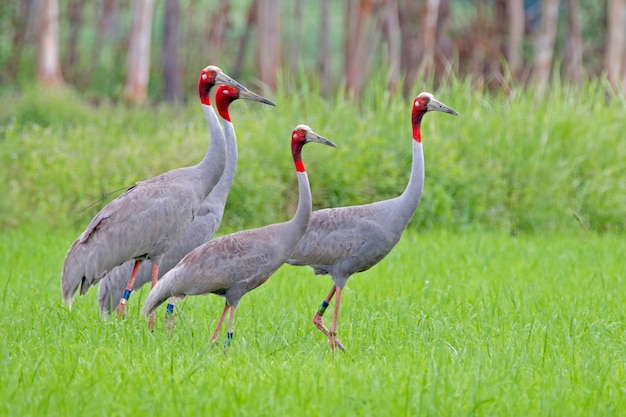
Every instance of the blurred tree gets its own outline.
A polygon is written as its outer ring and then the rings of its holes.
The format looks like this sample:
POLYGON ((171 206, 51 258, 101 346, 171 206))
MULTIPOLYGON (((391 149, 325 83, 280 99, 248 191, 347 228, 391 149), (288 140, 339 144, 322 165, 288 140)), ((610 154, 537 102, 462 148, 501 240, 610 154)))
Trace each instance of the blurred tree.
POLYGON ((625 43, 624 34, 624 30, 626 22, 626 0, 608 0, 607 27, 607 31, 605 41, 604 67, 609 83, 616 93, 620 81, 624 56, 624 49, 625 43))
POLYGON ((419 61, 421 56, 420 45, 420 30, 419 17, 421 13, 420 3, 413 0, 400 0, 399 5, 399 24, 400 26, 402 51, 400 59, 401 63, 400 72, 404 74, 405 80, 402 93, 406 96, 410 96, 415 94, 412 90, 418 74, 419 61))
POLYGON ((238 51, 233 72, 233 77, 238 78, 242 75, 245 55, 251 32, 257 23, 258 0, 252 0, 248 8, 246 23, 244 27, 244 32, 240 39, 239 44, 238 51))
POLYGON ((302 0, 297 0, 293 1, 294 5, 292 17, 293 26, 292 29, 292 34, 289 38, 289 57, 288 61, 289 71, 292 74, 296 74, 300 68, 301 64, 302 40, 303 14, 303 10, 302 0))
POLYGON ((344 32, 344 59, 345 83, 347 91, 356 96, 360 95, 363 88, 365 80, 368 74, 369 59, 372 51, 372 35, 371 30, 373 6, 371 0, 346 0, 344 32))
POLYGON ((397 92, 398 86, 401 76, 400 70, 401 68, 401 35, 399 17, 399 10, 397 0, 382 0, 382 31, 386 42, 387 50, 385 56, 387 62, 389 79, 388 84, 388 89, 393 93, 397 92))
POLYGON ((132 104, 141 104, 146 101, 149 76, 151 35, 154 0, 134 0, 133 18, 127 60, 127 75, 126 84, 124 90, 124 97, 126 101, 132 104))
POLYGON ((218 6, 212 11, 208 20, 208 24, 206 29, 207 33, 206 35, 207 43, 210 47, 211 51, 211 58, 216 62, 221 61, 222 51, 225 42, 225 38, 230 25, 230 18, 231 6, 229 0, 219 0, 218 6))
POLYGON ((178 0, 165 0, 164 24, 162 50, 162 64, 163 86, 162 96, 164 100, 172 102, 179 102, 182 98, 181 84, 178 63, 178 44, 179 38, 178 29, 180 9, 178 0))
POLYGON ((318 43, 316 67, 320 82, 320 91, 321 95, 326 96, 330 93, 331 89, 330 58, 329 20, 329 0, 320 0, 320 18, 318 36, 318 43))
MULTIPOLYGON (((28 18, 32 8, 31 5, 33 0, 21 0, 16 12, 14 13, 11 21, 12 25, 13 33, 11 41, 12 48, 9 51, 9 56, 7 60, 6 70, 5 74, 8 82, 15 80, 26 41, 26 38, 28 18)), ((9 4, 4 4, 2 10, 9 10, 9 4)))
POLYGON ((428 78, 434 75, 435 69, 435 54, 437 42, 437 24, 439 13, 440 0, 425 0, 423 16, 421 23, 422 27, 421 32, 421 48, 422 52, 421 63, 421 69, 425 77, 428 78))
POLYGON ((523 63, 522 56, 522 51, 525 29, 524 0, 507 0, 508 28, 508 35, 506 51, 506 56, 510 72, 515 79, 519 79, 521 75, 523 63))
POLYGON ((281 31, 280 18, 280 10, 278 0, 258 0, 257 5, 257 37, 256 58, 258 75, 259 81, 274 91, 277 86, 277 79, 279 71, 281 67, 281 56, 280 51, 281 47, 280 36, 281 31))
POLYGON ((79 41, 79 36, 83 26, 84 18, 84 0, 71 0, 68 6, 69 11, 68 16, 70 27, 70 32, 66 50, 66 56, 64 64, 64 73, 69 76, 70 83, 75 77, 76 72, 79 72, 79 67, 77 61, 79 41))
POLYGON ((541 7, 541 12, 540 29, 535 44, 534 79, 536 89, 539 94, 543 93, 547 86, 552 68, 552 63, 554 51, 554 46, 556 35, 558 22, 559 0, 542 0, 541 7))
POLYGON ((566 79, 576 85, 580 85, 583 80, 583 46, 582 31, 579 17, 578 6, 578 0, 568 0, 567 6, 568 24, 568 31, 566 44, 565 63, 566 79))
POLYGON ((64 87, 64 82, 61 71, 59 55, 59 34, 58 23, 59 9, 58 0, 41 0, 39 12, 39 29, 38 46, 37 77, 38 81, 45 86, 50 87, 60 88, 64 87))

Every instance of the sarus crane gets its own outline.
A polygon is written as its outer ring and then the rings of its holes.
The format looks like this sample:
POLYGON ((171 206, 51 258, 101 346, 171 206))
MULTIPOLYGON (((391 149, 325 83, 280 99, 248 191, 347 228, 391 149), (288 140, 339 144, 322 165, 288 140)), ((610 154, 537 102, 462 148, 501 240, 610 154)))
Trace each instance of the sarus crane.
POLYGON ((420 128, 423 116, 430 111, 439 111, 458 116, 456 111, 436 100, 431 93, 422 92, 414 100, 412 110, 412 168, 408 184, 402 194, 395 198, 369 204, 317 210, 312 213, 307 231, 287 260, 291 265, 312 267, 316 275, 331 275, 333 282, 332 288, 313 317, 313 324, 327 336, 332 352, 335 348, 344 349, 337 337, 337 324, 342 291, 350 275, 368 270, 382 260, 398 242, 419 204, 424 185, 424 159, 420 128), (335 295, 334 313, 330 330, 323 324, 322 316, 335 295))
POLYGON ((298 182, 299 196, 297 208, 291 220, 254 229, 246 230, 223 236, 202 244, 187 255, 155 285, 149 294, 142 308, 142 314, 152 317, 157 308, 166 300, 172 298, 170 305, 184 297, 195 295, 216 294, 225 298, 225 306, 211 339, 212 343, 218 337, 226 314, 230 311, 227 335, 227 344, 233 337, 233 326, 236 308, 243 295, 263 284, 285 261, 306 230, 312 209, 312 198, 307 174, 301 158, 301 150, 307 142, 316 142, 335 147, 333 143, 315 133, 306 125, 297 125, 292 132, 291 147, 298 182))
MULTIPOLYGON (((159 279, 172 268, 189 252, 201 244, 213 238, 221 223, 223 217, 225 205, 235 174, 238 157, 237 142, 234 127, 230 120, 225 119, 220 115, 223 130, 211 107, 211 117, 206 117, 212 141, 225 141, 226 155, 224 170, 218 182, 197 210, 193 220, 185 233, 164 255, 159 267, 159 279)), ((105 316, 110 314, 111 310, 122 298, 127 287, 128 279, 133 269, 134 261, 130 260, 108 272, 99 285, 98 299, 101 312, 105 316)), ((148 264, 143 263, 136 276, 132 290, 137 290, 151 280, 151 271, 148 264)), ((228 113, 229 99, 225 99, 224 94, 215 94, 215 104, 218 114, 228 113)))
MULTIPOLYGON (((117 313, 124 316, 126 304, 142 261, 149 259, 152 264, 152 287, 157 283, 159 265, 165 253, 188 229, 200 205, 220 178, 224 170, 225 150, 224 140, 211 141, 202 160, 196 165, 172 170, 147 180, 137 183, 107 205, 95 216, 86 229, 73 243, 69 249, 63 266, 61 288, 64 301, 71 307, 74 296, 79 287, 81 295, 98 282, 113 268, 130 260, 135 261, 126 291, 118 306, 117 313)), ((230 85, 239 91, 238 97, 273 105, 271 101, 250 91, 224 73, 217 66, 208 66, 201 73, 198 84, 199 97, 207 120, 216 118, 210 102, 210 90, 217 84, 230 85)))

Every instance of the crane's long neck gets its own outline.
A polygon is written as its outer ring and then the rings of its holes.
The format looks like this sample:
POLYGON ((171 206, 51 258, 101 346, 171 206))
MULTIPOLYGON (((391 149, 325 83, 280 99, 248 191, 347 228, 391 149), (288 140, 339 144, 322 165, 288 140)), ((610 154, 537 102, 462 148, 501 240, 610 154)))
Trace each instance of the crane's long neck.
POLYGON ((207 150, 203 158, 197 166, 201 170, 204 187, 203 193, 205 197, 213 188, 220 178, 224 170, 226 151, 226 144, 223 132, 217 116, 212 106, 203 102, 202 105, 209 129, 210 133, 210 142, 207 150))
POLYGON ((308 177, 306 171, 297 169, 297 176, 299 191, 298 205, 294 216, 290 221, 290 222, 296 230, 291 237, 294 240, 293 245, 295 245, 306 231, 312 211, 312 197, 308 177))
POLYGON ((226 144, 226 158, 223 173, 219 181, 211 192, 211 196, 225 202, 227 198, 234 179, 238 158, 237 140, 233 124, 229 120, 222 118, 223 132, 226 144))
POLYGON ((301 158, 301 151, 304 143, 298 143, 292 142, 292 153, 296 171, 299 190, 299 194, 298 205, 294 217, 288 222, 290 227, 294 229, 289 235, 289 242, 286 242, 291 246, 295 246, 299 241, 306 231, 312 210, 312 199, 309 181, 304 165, 301 158))
POLYGON ((408 224, 419 204, 423 192, 425 172, 424 165, 424 157, 419 128, 413 133, 412 156, 412 166, 409 181, 404 191, 398 198, 402 203, 398 205, 400 212, 396 214, 396 218, 405 220, 408 224))

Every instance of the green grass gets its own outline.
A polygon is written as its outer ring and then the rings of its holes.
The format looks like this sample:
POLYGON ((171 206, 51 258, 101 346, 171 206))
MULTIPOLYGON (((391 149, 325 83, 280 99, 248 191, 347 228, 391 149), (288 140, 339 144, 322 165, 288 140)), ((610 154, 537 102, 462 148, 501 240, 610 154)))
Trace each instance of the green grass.
MULTIPOLYGON (((0 97, 0 260, 1 333, 6 339, 0 350, 0 416, 49 415, 322 415, 525 415, 618 416, 626 406, 626 347, 623 306, 626 212, 626 146, 623 136, 624 101, 606 100, 602 84, 589 84, 579 90, 556 87, 542 98, 516 89, 511 96, 483 95, 464 81, 452 81, 433 92, 461 114, 458 118, 436 112, 424 118, 423 136, 426 158, 426 187, 419 209, 399 245, 380 265, 349 280, 342 304, 338 333, 350 353, 332 356, 324 338, 309 320, 331 285, 328 277, 314 277, 309 269, 284 266, 267 284, 243 298, 238 311, 233 345, 225 355, 220 344, 207 346, 224 302, 215 296, 190 298, 180 304, 177 328, 168 335, 162 329, 163 308, 155 332, 150 332, 138 311, 148 289, 132 296, 126 321, 101 321, 94 288, 75 301, 72 313, 61 303, 60 273, 67 248, 94 215, 121 188, 164 171, 197 162, 207 147, 208 132, 199 106, 127 108, 104 101, 95 108, 73 93, 61 96, 34 90, 0 97)), ((238 132, 240 161, 220 233, 282 221, 293 215, 295 177, 287 143, 292 127, 303 122, 339 145, 337 149, 306 148, 304 158, 312 185, 315 208, 361 203, 398 195, 405 188, 410 166, 410 102, 388 95, 380 84, 357 102, 338 94, 330 101, 319 98, 313 84, 288 94, 284 88, 269 97, 278 103, 276 109, 238 101, 230 110, 238 132)))
POLYGON ((177 326, 169 335, 163 331, 163 307, 158 312, 158 327, 151 334, 138 311, 146 290, 132 296, 126 321, 102 321, 98 314, 95 288, 76 300, 70 313, 60 300, 60 271, 65 252, 79 230, 24 225, 1 235, 0 246, 2 316, 0 328, 5 340, 0 351, 0 415, 18 416, 35 415, 224 415, 241 416, 306 415, 471 415, 618 416, 626 407, 626 346, 623 303, 625 242, 622 235, 584 233, 511 236, 499 233, 408 232, 388 258, 371 270, 351 278, 343 298, 338 332, 349 353, 332 356, 324 338, 309 321, 331 284, 327 277, 314 277, 310 269, 285 266, 263 286, 243 298, 237 313, 234 343, 225 355, 222 350, 223 334, 212 348, 207 344, 223 306, 221 297, 193 297, 180 304, 177 326))

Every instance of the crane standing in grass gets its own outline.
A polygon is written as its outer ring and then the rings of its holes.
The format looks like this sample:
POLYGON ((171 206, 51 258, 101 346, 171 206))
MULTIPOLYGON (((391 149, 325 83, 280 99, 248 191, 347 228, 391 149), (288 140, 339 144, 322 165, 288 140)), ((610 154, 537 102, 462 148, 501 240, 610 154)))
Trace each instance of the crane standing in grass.
MULTIPOLYGON (((227 198, 234 178, 238 157, 236 134, 232 123, 220 116, 224 130, 221 126, 215 113, 211 112, 211 117, 206 117, 212 141, 225 141, 226 155, 224 170, 218 182, 196 212, 195 216, 185 234, 165 253, 162 261, 159 266, 159 278, 175 266, 185 255, 198 246, 213 238, 221 223, 227 198)), ((122 297, 127 286, 128 278, 131 274, 134 263, 132 260, 110 270, 100 283, 99 288, 99 306, 102 313, 107 316, 113 307, 113 303, 117 304, 122 297)), ((143 264, 138 271, 132 290, 136 290, 151 280, 151 272, 147 264, 143 264)), ((230 101, 218 98, 224 95, 216 94, 215 106, 219 114, 227 113, 230 101)))
POLYGON ((424 158, 420 127, 423 116, 429 111, 439 111, 458 116, 457 112, 437 100, 429 93, 421 93, 414 99, 412 111, 413 160, 410 178, 406 189, 399 197, 370 204, 318 210, 312 213, 307 231, 288 259, 288 264, 300 266, 308 265, 314 269, 315 274, 330 274, 333 281, 331 290, 320 306, 313 318, 313 323, 328 337, 331 350, 337 348, 345 350, 337 338, 337 324, 342 291, 350 275, 367 270, 382 260, 396 245, 418 206, 424 186, 424 158), (334 313, 330 330, 323 324, 322 315, 335 295, 334 313))
POLYGON ((235 310, 242 296, 261 285, 283 264, 306 230, 312 209, 312 198, 307 175, 301 157, 302 147, 309 142, 316 142, 335 147, 333 143, 317 135, 307 125, 299 125, 292 131, 291 148, 298 180, 299 192, 298 204, 294 217, 289 221, 226 235, 210 241, 195 249, 182 259, 180 263, 167 273, 150 292, 142 308, 142 314, 151 317, 160 304, 171 297, 170 305, 186 296, 195 295, 215 294, 225 297, 226 302, 211 341, 217 338, 226 315, 230 310, 227 338, 227 342, 232 339, 235 310))
MULTIPOLYGON (((103 278, 109 270, 129 260, 135 261, 125 294, 117 308, 118 314, 124 315, 126 302, 132 290, 137 273, 142 261, 148 259, 152 262, 152 287, 157 283, 159 265, 165 252, 186 232, 200 205, 220 178, 224 169, 225 149, 224 140, 211 141, 204 158, 196 165, 173 170, 134 185, 106 206, 96 215, 87 228, 71 245, 64 263, 61 286, 64 301, 71 307, 72 300, 79 287, 81 295, 103 278)), ((239 97, 272 105, 271 101, 253 93, 225 74, 218 67, 208 66, 201 73, 198 85, 199 96, 207 119, 216 117, 210 102, 210 89, 218 83, 233 86, 240 91, 239 97)))

